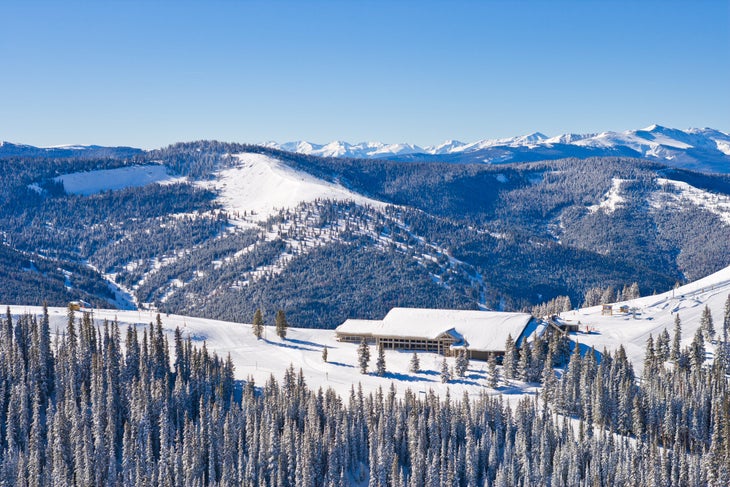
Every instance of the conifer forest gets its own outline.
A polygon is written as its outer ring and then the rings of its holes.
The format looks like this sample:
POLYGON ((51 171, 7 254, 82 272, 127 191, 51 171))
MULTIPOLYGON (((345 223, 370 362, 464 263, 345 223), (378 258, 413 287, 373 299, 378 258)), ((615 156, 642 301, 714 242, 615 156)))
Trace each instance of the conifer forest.
POLYGON ((52 334, 47 314, 12 316, 8 310, 0 331, 0 485, 7 486, 400 486, 705 486, 726 486, 730 481, 730 395, 728 391, 728 353, 729 303, 721 327, 700 329, 689 347, 678 348, 682 322, 678 316, 672 336, 667 333, 647 342, 643 379, 639 381, 621 346, 613 353, 567 348, 567 341, 557 332, 518 349, 510 346, 500 367, 491 359, 489 369, 495 380, 524 380, 542 383, 541 393, 514 401, 486 394, 456 397, 381 389, 367 394, 355 384, 346 398, 330 390, 312 390, 301 372, 291 365, 283 377, 271 377, 265 384, 235 380, 232 360, 195 345, 177 329, 172 344, 163 332, 161 318, 145 327, 121 328, 116 322, 94 321, 88 313, 68 312, 66 329, 52 334), (705 342, 713 337, 718 341, 714 361, 703 365, 705 342))

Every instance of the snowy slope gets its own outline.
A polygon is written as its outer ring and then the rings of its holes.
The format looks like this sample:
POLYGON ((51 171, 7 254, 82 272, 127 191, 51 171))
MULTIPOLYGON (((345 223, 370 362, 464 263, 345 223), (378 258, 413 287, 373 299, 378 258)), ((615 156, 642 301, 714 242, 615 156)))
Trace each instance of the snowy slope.
POLYGON ((157 165, 145 165, 143 166, 133 166, 118 168, 66 174, 55 178, 57 182, 62 182, 67 193, 87 196, 104 191, 121 189, 131 187, 141 187, 152 183, 169 184, 180 180, 169 175, 165 166, 157 165))
MULTIPOLYGON (((534 388, 518 382, 511 386, 502 385, 496 390, 486 388, 486 363, 473 361, 465 378, 446 384, 441 383, 439 374, 443 357, 433 353, 419 353, 422 372, 416 374, 408 371, 411 354, 390 350, 385 351, 388 374, 382 378, 372 373, 361 375, 357 363, 357 344, 336 342, 334 330, 301 329, 289 328, 287 338, 283 340, 276 336, 274 327, 266 326, 263 340, 257 340, 253 334, 251 325, 175 315, 162 315, 163 328, 172 346, 174 329, 179 326, 185 337, 189 336, 198 347, 205 342, 208 349, 224 357, 230 353, 235 366, 235 377, 242 380, 252 377, 261 387, 272 374, 279 382, 290 364, 302 369, 308 385, 314 389, 332 387, 339 395, 348 396, 351 387, 361 383, 366 392, 373 391, 382 386, 385 391, 393 383, 401 396, 408 387, 415 392, 433 390, 442 397, 448 388, 453 397, 461 397, 463 393, 521 394, 534 392, 534 388), (325 345, 328 349, 328 363, 322 362, 322 350, 325 345)), ((156 320, 156 314, 145 311, 94 310, 94 319, 101 325, 104 319, 111 320, 117 319, 122 327, 122 336, 127 325, 138 325, 140 330, 156 320)), ((68 320, 66 308, 48 308, 52 329, 62 334, 68 320)), ((40 307, 11 306, 11 312, 15 315, 27 312, 37 314, 43 313, 40 307)), ((374 371, 377 351, 371 346, 370 372, 374 371)), ((448 363, 453 367, 454 359, 448 358, 448 363)))
POLYGON ((306 173, 295 170, 275 159, 265 155, 252 153, 237 154, 238 164, 234 167, 220 171, 215 181, 201 184, 213 186, 219 194, 219 200, 227 210, 241 214, 254 212, 255 219, 264 220, 281 208, 293 208, 303 202, 309 202, 319 199, 328 199, 340 201, 353 201, 361 205, 383 206, 383 203, 370 199, 355 193, 342 186, 319 179, 306 173))
MULTIPOLYGON (((623 304, 638 308, 638 315, 615 313, 611 316, 601 315, 601 305, 563 313, 560 318, 571 323, 581 322, 580 332, 571 337, 576 341, 586 345, 595 347, 600 353, 603 349, 614 350, 623 343, 628 357, 634 364, 637 373, 641 373, 646 343, 650 333, 655 338, 666 328, 669 333, 673 334, 675 315, 678 313, 682 322, 682 346, 688 346, 691 342, 699 324, 705 305, 710 306, 716 330, 721 330, 725 303, 730 293, 730 266, 718 272, 689 284, 664 293, 621 302, 614 305, 614 311, 623 304)), ((708 350, 714 348, 708 344, 708 350)))
MULTIPOLYGON (((360 374, 357 364, 357 344, 336 342, 334 330, 289 328, 286 340, 278 339, 272 326, 266 326, 264 339, 256 341, 250 325, 177 315, 163 315, 161 319, 170 343, 177 326, 200 347, 204 341, 209 349, 223 356, 230 354, 236 368, 236 379, 252 377, 260 386, 273 374, 279 381, 289 365, 302 369, 308 384, 315 389, 331 387, 346 396, 353 384, 362 383, 365 392, 394 384, 401 395, 408 388, 417 391, 433 390, 442 395, 449 389, 452 396, 459 397, 463 392, 517 395, 535 392, 534 388, 516 381, 508 386, 503 384, 496 390, 487 388, 486 362, 473 361, 465 378, 442 385, 439 376, 442 357, 433 353, 419 352, 422 372, 416 374, 408 371, 411 353, 385 350, 388 374, 384 377, 360 374), (325 345, 328 349, 328 364, 322 361, 322 350, 325 345)), ((669 292, 619 303, 638 308, 637 317, 617 313, 612 316, 602 316, 600 306, 563 313, 561 319, 574 323, 581 322, 581 331, 570 336, 575 341, 598 350, 614 350, 622 343, 637 372, 641 374, 646 339, 651 334, 655 337, 665 329, 672 333, 675 313, 679 313, 683 324, 683 346, 689 345, 696 330, 705 305, 709 306, 713 314, 716 329, 720 330, 725 302, 730 292, 730 267, 712 275, 669 292)), ((155 312, 145 311, 93 310, 93 317, 100 324, 105 320, 117 320, 124 327, 131 325, 145 327, 156 320, 155 312)), ((63 332, 67 320, 65 308, 48 308, 53 330, 63 332)), ((25 313, 41 314, 41 307, 9 306, 14 315, 25 313)), ((370 371, 374 369, 377 352, 371 347, 370 371)), ((454 358, 446 360, 453 367, 454 358)))

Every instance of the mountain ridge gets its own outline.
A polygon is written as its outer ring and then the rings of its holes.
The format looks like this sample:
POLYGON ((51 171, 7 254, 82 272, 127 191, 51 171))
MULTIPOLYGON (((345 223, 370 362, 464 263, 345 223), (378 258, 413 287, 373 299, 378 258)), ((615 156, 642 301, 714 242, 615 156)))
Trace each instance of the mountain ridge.
POLYGON ((653 124, 645 128, 620 132, 607 132, 581 134, 569 133, 549 137, 539 132, 513 137, 464 142, 450 139, 438 144, 422 147, 408 143, 359 142, 334 141, 327 144, 318 144, 306 141, 299 141, 283 143, 267 142, 264 146, 297 153, 325 157, 336 157, 465 163, 487 163, 528 162, 540 160, 551 160, 569 157, 587 157, 618 156, 642 158, 662 162, 670 166, 707 172, 730 173, 730 135, 712 128, 693 128, 682 130, 653 124))

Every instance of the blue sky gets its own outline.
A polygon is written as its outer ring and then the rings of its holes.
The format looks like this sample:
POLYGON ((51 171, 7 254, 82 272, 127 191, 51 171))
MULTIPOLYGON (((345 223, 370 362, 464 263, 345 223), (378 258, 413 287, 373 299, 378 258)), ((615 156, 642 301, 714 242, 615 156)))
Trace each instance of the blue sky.
POLYGON ((180 141, 207 139, 243 142, 306 140, 325 142, 332 140, 406 142, 428 145, 450 138, 469 141, 541 131, 548 135, 638 128, 655 123, 680 128, 707 126, 730 132, 730 1, 583 1, 481 2, 473 1, 251 2, 241 1, 193 2, 175 1, 49 2, 0 0, 0 140, 41 145, 88 143, 153 148, 180 141))

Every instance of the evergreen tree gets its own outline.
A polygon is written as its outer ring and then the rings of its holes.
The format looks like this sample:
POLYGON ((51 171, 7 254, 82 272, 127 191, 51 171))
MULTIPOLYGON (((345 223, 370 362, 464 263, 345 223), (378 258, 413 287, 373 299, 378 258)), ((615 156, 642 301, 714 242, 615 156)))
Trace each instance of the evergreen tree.
POLYGON ((358 361, 360 369, 361 374, 366 374, 369 365, 370 357, 370 349, 367 341, 363 338, 358 348, 358 361))
POLYGON ((444 383, 448 383, 451 379, 451 375, 447 361, 445 357, 444 357, 442 362, 440 374, 441 382, 444 383))
POLYGON ((285 314, 283 310, 278 310, 276 316, 275 321, 276 329, 276 333, 281 339, 285 339, 287 333, 288 325, 285 314))
POLYGON ((706 350, 703 335, 704 335, 703 330, 700 326, 697 331, 690 346, 690 365, 694 371, 700 371, 705 361, 706 350))
POLYGON ((625 285, 620 293, 617 297, 616 301, 626 301, 636 299, 640 297, 640 293, 638 284, 639 283, 635 282, 630 285, 625 285))
POLYGON ((488 357, 487 368, 487 375, 488 387, 493 389, 497 387, 499 380, 499 373, 497 367, 496 361, 496 357, 494 353, 490 353, 488 357))
POLYGON ((531 380, 530 373, 530 366, 532 361, 531 352, 531 348, 530 344, 523 342, 523 345, 520 349, 518 353, 519 356, 515 377, 527 382, 531 380))
MULTIPOLYGON (((264 323, 262 313, 260 309, 256 309, 253 318, 252 330, 257 339, 261 339, 263 335, 264 329, 264 323)), ((278 333, 278 327, 277 329, 277 335, 278 333)))
POLYGON ((325 364, 328 360, 328 348, 326 345, 323 347, 322 354, 322 359, 325 364))
POLYGON ((419 358, 416 352, 414 352, 410 360, 409 365, 409 371, 412 373, 419 373, 420 371, 420 363, 419 358))
POLYGON ((678 313, 675 317, 674 324, 675 324, 671 351, 670 358, 676 363, 679 359, 681 351, 681 342, 682 334, 681 327, 682 329, 681 320, 678 313))
POLYGON ((658 362, 664 362, 670 359, 671 346, 670 343, 671 339, 668 332, 665 328, 658 336, 655 345, 655 352, 658 362))
POLYGON ((456 376, 462 378, 464 377, 468 369, 469 365, 468 350, 461 350, 456 354, 455 368, 454 368, 456 376))
POLYGON ((715 334, 714 324, 711 312, 708 305, 706 305, 703 311, 700 322, 700 328, 702 329, 704 336, 707 341, 713 341, 715 334))
POLYGON ((515 378, 516 372, 516 367, 518 358, 516 345, 511 335, 509 333, 505 343, 505 353, 503 359, 503 371, 506 379, 511 379, 515 378))
POLYGON ((376 361, 376 372, 378 376, 384 376, 386 372, 386 368, 384 348, 383 348, 382 344, 378 344, 378 355, 376 361))

